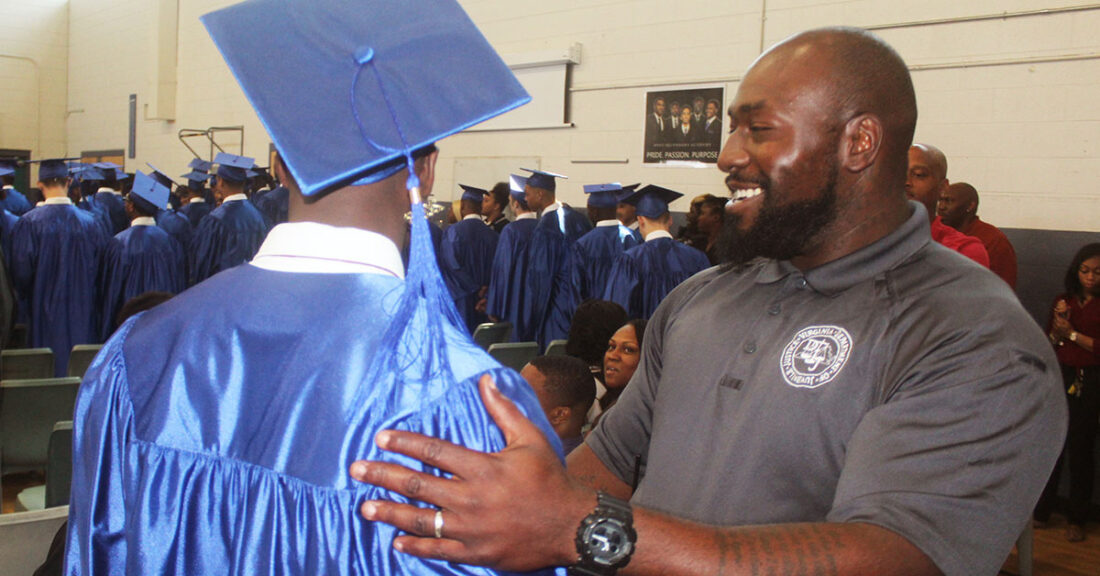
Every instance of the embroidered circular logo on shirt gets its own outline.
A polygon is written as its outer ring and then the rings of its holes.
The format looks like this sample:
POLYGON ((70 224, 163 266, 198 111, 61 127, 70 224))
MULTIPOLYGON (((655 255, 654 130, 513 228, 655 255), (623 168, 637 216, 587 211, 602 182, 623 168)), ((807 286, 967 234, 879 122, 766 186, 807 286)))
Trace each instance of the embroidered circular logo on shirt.
POLYGON ((845 366, 850 354, 852 341, 850 335, 845 329, 835 326, 813 326, 802 329, 785 347, 780 359, 781 371, 785 381, 791 386, 805 388, 816 388, 833 380, 845 366))

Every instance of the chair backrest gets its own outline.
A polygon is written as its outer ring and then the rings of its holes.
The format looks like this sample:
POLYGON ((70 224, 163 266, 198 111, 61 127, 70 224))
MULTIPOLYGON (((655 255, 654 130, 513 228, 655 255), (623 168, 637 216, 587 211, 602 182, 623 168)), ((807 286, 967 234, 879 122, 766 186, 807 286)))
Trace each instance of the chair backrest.
POLYGON ((492 344, 507 342, 511 336, 513 325, 509 322, 500 322, 496 323, 484 323, 477 326, 474 332, 473 336, 474 342, 487 351, 492 344))
POLYGON ((546 349, 545 355, 566 355, 566 350, 567 340, 560 339, 550 341, 546 349))
POLYGON ((69 502, 72 473, 72 420, 56 422, 49 439, 46 473, 45 504, 46 508, 65 505, 69 502))
POLYGON ((516 343, 499 343, 493 344, 489 347, 488 351, 491 356, 503 365, 519 371, 529 362, 538 355, 539 348, 537 342, 520 342, 516 343))
POLYGON ((81 344, 73 347, 70 355, 67 372, 67 376, 82 378, 88 367, 102 348, 102 344, 81 344))
POLYGON ((0 380, 0 445, 2 449, 0 464, 0 472, 4 473, 27 470, 46 469, 49 441, 55 422, 72 420, 76 396, 80 378, 48 378, 28 380, 0 380))
POLYGON ((41 378, 50 378, 54 376, 54 356, 52 350, 48 348, 32 348, 30 349, 6 349, 0 352, 0 380, 7 380, 41 378))
POLYGON ((0 514, 0 574, 9 575, 31 575, 45 561, 55 535, 68 517, 68 505, 36 511, 0 514))

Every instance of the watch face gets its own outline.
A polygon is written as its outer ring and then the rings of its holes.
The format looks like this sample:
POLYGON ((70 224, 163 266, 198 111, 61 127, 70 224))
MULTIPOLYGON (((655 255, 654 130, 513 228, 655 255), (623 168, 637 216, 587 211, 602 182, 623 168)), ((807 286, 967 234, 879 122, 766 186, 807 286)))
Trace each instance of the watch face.
POLYGON ((588 555, 594 562, 605 565, 614 565, 621 560, 630 556, 633 546, 628 534, 622 522, 616 519, 604 518, 587 527, 583 536, 583 540, 588 551, 588 555))

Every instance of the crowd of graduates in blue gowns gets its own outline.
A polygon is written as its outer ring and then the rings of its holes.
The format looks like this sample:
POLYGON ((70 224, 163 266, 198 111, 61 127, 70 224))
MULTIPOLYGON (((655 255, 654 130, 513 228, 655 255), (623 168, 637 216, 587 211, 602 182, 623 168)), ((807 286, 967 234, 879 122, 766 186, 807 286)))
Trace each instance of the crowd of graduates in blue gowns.
POLYGON ((516 218, 497 233, 482 219, 481 206, 489 191, 465 185, 456 221, 442 235, 439 251, 440 267, 461 316, 472 332, 479 323, 505 321, 513 324, 512 340, 537 342, 543 350, 551 341, 567 338, 574 311, 585 300, 602 299, 619 303, 631 317, 648 319, 665 296, 688 277, 713 265, 704 250, 672 238, 669 204, 683 194, 655 185, 596 184, 583 187, 588 197, 587 215, 556 200, 556 180, 565 176, 541 170, 524 169, 530 176, 510 175, 509 205, 516 218))
POLYGON ((0 160, 0 178, 5 186, 0 194, 0 245, 17 302, 16 321, 26 326, 25 345, 53 349, 56 376, 66 375, 69 352, 74 345, 103 343, 114 331, 124 304, 137 296, 153 292, 176 294, 216 273, 252 259, 271 227, 287 220, 289 190, 279 186, 250 158, 220 152, 213 162, 197 159, 190 163, 185 185, 177 185, 175 180, 151 164, 149 173, 126 173, 121 166, 110 162, 82 162, 64 158, 29 162, 39 164, 38 187, 24 193, 13 186, 19 160, 0 160))

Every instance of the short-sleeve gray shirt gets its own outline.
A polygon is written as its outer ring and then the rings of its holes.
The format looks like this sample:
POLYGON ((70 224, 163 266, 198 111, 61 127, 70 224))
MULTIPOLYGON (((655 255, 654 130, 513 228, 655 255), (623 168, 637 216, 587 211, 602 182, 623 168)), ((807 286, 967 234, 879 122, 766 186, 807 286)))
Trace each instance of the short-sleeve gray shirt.
POLYGON ((743 270, 712 268, 688 280, 666 298, 647 327, 642 362, 622 396, 586 441, 598 458, 624 482, 630 482, 639 455, 645 472, 633 499, 634 504, 712 525, 745 525, 794 522, 867 522, 891 529, 921 548, 947 575, 995 574, 1024 525, 1060 449, 1067 420, 1057 364, 1048 342, 1005 284, 987 270, 931 241, 926 213, 917 207, 905 225, 872 245, 803 274, 787 262, 760 261, 743 270))

